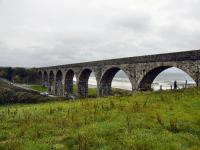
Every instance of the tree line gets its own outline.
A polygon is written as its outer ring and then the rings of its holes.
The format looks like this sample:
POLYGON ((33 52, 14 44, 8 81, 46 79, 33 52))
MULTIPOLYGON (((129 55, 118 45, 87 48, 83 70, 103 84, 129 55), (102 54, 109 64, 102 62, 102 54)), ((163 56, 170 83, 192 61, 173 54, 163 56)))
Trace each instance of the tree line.
POLYGON ((37 75, 37 72, 35 68, 23 68, 17 67, 19 68, 7 67, 0 67, 0 77, 3 78, 4 78, 12 82, 19 83, 39 83, 39 79, 37 75))

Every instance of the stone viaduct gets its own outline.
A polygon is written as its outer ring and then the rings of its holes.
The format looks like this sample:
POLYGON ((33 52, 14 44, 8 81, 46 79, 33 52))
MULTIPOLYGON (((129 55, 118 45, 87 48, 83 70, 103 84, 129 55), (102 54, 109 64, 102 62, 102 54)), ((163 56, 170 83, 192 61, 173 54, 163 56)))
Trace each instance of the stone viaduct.
POLYGON ((78 93, 79 97, 87 97, 88 91, 88 80, 92 71, 96 77, 97 85, 97 96, 106 96, 111 94, 111 86, 112 80, 117 72, 120 70, 124 71, 128 77, 132 85, 132 91, 147 90, 151 88, 151 84, 158 74, 167 69, 171 67, 176 67, 182 70, 188 74, 192 78, 193 78, 198 87, 200 84, 200 50, 194 50, 192 51, 188 51, 162 54, 141 56, 116 59, 97 61, 81 63, 64 65, 54 66, 49 67, 37 68, 38 75, 41 77, 43 83, 48 83, 49 93, 59 96, 64 96, 69 95, 73 93, 73 77, 75 76, 77 80, 76 82, 78 89, 78 93))

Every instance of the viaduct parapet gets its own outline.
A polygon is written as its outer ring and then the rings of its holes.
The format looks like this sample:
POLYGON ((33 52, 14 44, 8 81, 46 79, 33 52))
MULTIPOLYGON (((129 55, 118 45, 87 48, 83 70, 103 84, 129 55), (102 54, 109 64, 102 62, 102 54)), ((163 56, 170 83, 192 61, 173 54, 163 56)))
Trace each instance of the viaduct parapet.
POLYGON ((38 74, 41 78, 43 83, 45 83, 48 85, 49 93, 59 96, 65 96, 73 94, 73 81, 74 75, 77 79, 76 83, 78 88, 78 93, 79 97, 87 97, 88 93, 88 80, 92 72, 93 72, 96 78, 97 84, 97 96, 106 96, 111 94, 111 84, 114 77, 116 73, 120 70, 124 71, 129 79, 131 83, 132 87, 132 91, 145 90, 149 90, 152 83, 159 73, 167 69, 172 67, 176 67, 182 70, 188 74, 192 78, 193 78, 198 87, 200 84, 200 50, 194 50, 192 51, 188 51, 171 53, 151 55, 123 58, 97 61, 72 64, 53 66, 47 67, 37 68, 38 74))

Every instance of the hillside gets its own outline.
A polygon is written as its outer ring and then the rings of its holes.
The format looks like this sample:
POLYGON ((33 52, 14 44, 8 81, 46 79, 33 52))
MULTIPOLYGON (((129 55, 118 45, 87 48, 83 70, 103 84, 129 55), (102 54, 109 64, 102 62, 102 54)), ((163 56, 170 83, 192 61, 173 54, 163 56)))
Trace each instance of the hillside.
POLYGON ((133 95, 125 97, 108 97, 102 98, 60 102, 56 101, 54 102, 35 104, 19 104, 4 106, 0 106, 0 149, 4 150, 9 149, 31 150, 40 149, 44 150, 55 149, 64 150, 68 149, 73 150, 77 149, 84 150, 92 149, 111 150, 109 149, 118 150, 116 149, 145 150, 198 150, 200 146, 200 89, 186 89, 188 90, 137 93, 133 95))
POLYGON ((0 105, 3 104, 21 103, 30 103, 43 102, 48 101, 51 99, 43 96, 42 96, 37 92, 31 90, 27 90, 19 87, 14 86, 13 84, 6 80, 0 78, 0 105))

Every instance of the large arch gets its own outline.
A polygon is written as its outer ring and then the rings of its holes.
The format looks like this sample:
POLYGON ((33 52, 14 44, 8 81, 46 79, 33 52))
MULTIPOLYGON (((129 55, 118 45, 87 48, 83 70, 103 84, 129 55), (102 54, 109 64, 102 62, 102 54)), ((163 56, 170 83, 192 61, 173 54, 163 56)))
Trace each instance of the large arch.
POLYGON ((93 71, 91 69, 85 68, 87 69, 82 70, 80 74, 79 73, 78 84, 78 93, 80 97, 87 97, 88 95, 88 81, 90 76, 93 71))
MULTIPOLYGON (((100 85, 99 92, 100 96, 107 96, 111 95, 112 91, 112 86, 111 88, 113 78, 114 78, 117 73, 121 70, 126 74, 130 81, 130 78, 124 70, 118 67, 113 67, 108 69, 103 73, 103 74, 100 80, 100 85)), ((132 84, 131 85, 132 87, 132 84)))
POLYGON ((54 94, 54 72, 52 71, 50 71, 49 76, 49 92, 50 94, 54 94))
POLYGON ((39 70, 37 75, 39 80, 38 83, 40 83, 42 86, 43 82, 43 73, 40 69, 40 72, 39 70))
POLYGON ((43 86, 48 87, 48 75, 47 71, 44 71, 44 77, 42 78, 44 78, 43 82, 43 86))
POLYGON ((74 71, 71 69, 70 69, 66 72, 65 79, 65 89, 66 95, 74 94, 73 93, 73 79, 75 75, 74 71))
MULTIPOLYGON (((150 90, 151 90, 151 86, 156 77, 162 72, 170 68, 174 67, 174 66, 158 66, 160 67, 156 67, 146 72, 146 73, 141 79, 140 81, 139 79, 139 87, 138 85, 139 90, 143 91, 150 90)), ((178 67, 175 66, 175 68, 176 68, 181 70, 189 76, 194 80, 192 76, 190 76, 190 73, 186 70, 184 68, 178 67)))
POLYGON ((62 84, 63 74, 61 70, 58 70, 56 74, 56 79, 55 90, 55 94, 58 96, 64 96, 62 95, 63 93, 63 88, 62 84))
POLYGON ((171 67, 172 66, 162 66, 155 68, 146 73, 145 75, 142 79, 139 84, 139 89, 143 91, 148 90, 152 89, 151 88, 151 84, 152 84, 154 80, 158 75, 159 74, 163 71, 171 67))
POLYGON ((42 70, 38 71, 38 77, 41 77, 42 75, 42 71, 40 71, 42 70))

